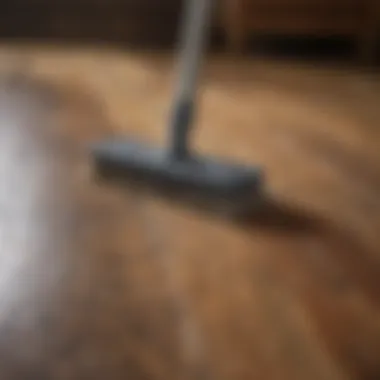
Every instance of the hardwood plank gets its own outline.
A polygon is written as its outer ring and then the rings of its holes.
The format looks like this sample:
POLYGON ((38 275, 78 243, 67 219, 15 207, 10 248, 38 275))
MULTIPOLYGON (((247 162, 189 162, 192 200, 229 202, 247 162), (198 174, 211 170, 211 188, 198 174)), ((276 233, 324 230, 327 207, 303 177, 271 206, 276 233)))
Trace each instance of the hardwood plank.
POLYGON ((0 322, 0 374, 2 379, 100 379, 105 377, 143 379, 377 379, 380 375, 378 356, 380 350, 379 297, 380 251, 379 158, 378 103, 380 88, 378 76, 341 68, 325 68, 288 62, 230 60, 213 56, 205 71, 205 85, 193 144, 199 151, 263 165, 267 173, 267 201, 263 208, 242 224, 149 194, 96 182, 92 176, 87 144, 111 132, 128 133, 159 145, 164 143, 165 118, 168 113, 174 76, 169 55, 133 53, 113 50, 3 45, 0 49, 0 163, 2 216, 0 220, 1 243, 0 285, 2 312, 0 322))

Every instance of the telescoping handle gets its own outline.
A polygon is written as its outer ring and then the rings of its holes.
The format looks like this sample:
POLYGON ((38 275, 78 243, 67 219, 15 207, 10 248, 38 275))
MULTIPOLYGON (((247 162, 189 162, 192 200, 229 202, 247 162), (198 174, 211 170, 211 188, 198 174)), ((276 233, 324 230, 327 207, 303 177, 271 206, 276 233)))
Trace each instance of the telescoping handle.
POLYGON ((170 136, 169 147, 170 153, 174 159, 183 159, 189 156, 188 137, 192 124, 195 108, 199 74, 200 67, 206 44, 208 27, 211 19, 212 4, 212 0, 186 0, 182 33, 180 42, 179 75, 178 82, 174 97, 172 113, 170 123, 170 136))

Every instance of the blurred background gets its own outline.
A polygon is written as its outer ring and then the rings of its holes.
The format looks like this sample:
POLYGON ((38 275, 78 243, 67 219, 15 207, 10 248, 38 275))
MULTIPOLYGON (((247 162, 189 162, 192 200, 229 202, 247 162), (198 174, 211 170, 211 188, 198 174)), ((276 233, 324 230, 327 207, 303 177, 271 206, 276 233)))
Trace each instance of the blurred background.
MULTIPOLYGON (((274 51, 295 53, 300 50, 312 54, 317 51, 335 53, 338 57, 343 54, 365 60, 375 60, 378 55, 379 6, 377 1, 371 0, 308 0, 222 0, 216 3, 212 37, 215 47, 228 52, 245 52, 257 49, 266 51, 275 45, 274 51)), ((107 2, 95 0, 67 1, 56 0, 52 2, 40 0, 5 2, 1 14, 1 34, 3 38, 39 38, 44 40, 99 41, 111 41, 134 47, 171 47, 175 39, 182 4, 178 1, 172 0, 159 1, 111 0, 107 2)))

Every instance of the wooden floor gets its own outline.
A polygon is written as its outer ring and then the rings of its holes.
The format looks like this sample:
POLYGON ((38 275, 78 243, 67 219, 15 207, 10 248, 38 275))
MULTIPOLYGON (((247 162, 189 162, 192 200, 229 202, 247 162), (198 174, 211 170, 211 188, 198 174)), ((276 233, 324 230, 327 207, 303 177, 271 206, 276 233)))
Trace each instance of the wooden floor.
POLYGON ((205 71, 203 100, 193 144, 201 151, 262 165, 267 176, 265 207, 247 221, 239 223, 158 197, 96 182, 92 175, 87 145, 110 132, 133 133, 155 144, 164 144, 164 130, 174 76, 170 56, 91 49, 8 46, 0 47, 0 234, 0 379, 40 379, 222 380, 345 379, 372 380, 380 378, 380 148, 380 78, 348 69, 322 68, 298 63, 211 58, 205 71))

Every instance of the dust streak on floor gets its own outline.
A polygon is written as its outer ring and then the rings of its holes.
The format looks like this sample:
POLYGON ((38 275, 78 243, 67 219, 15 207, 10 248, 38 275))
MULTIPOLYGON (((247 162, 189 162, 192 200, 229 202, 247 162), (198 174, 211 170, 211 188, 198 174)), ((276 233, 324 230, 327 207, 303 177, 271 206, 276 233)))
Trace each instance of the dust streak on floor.
POLYGON ((0 168, 1 183, 0 320, 0 379, 227 379, 379 379, 380 323, 379 313, 380 251, 380 142, 379 77, 347 69, 323 68, 299 63, 250 60, 238 61, 221 57, 210 58, 205 70, 201 104, 193 144, 200 151, 264 166, 268 198, 262 210, 243 223, 234 222, 154 196, 97 183, 92 176, 87 144, 110 133, 129 133, 161 146, 165 141, 164 129, 175 78, 171 56, 104 49, 4 45, 0 49, 0 168))

